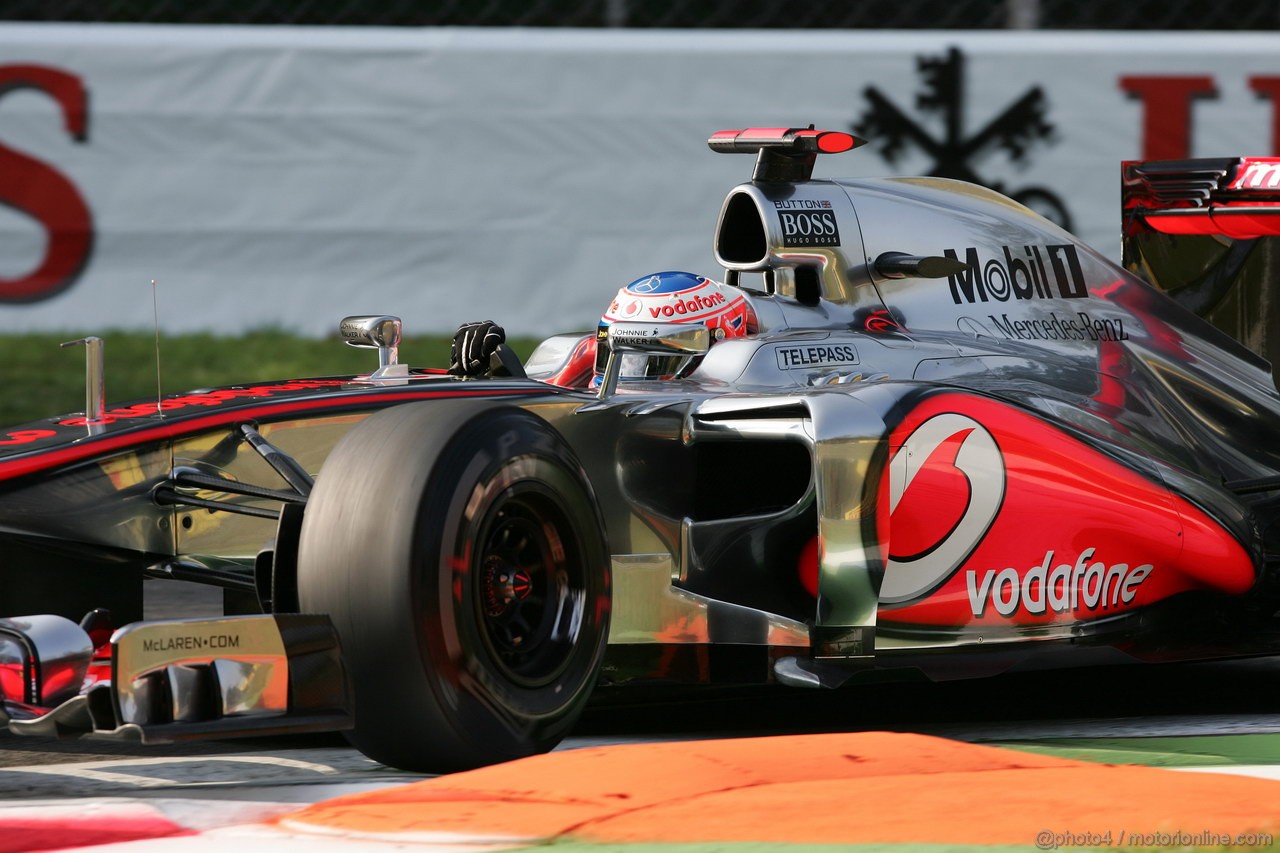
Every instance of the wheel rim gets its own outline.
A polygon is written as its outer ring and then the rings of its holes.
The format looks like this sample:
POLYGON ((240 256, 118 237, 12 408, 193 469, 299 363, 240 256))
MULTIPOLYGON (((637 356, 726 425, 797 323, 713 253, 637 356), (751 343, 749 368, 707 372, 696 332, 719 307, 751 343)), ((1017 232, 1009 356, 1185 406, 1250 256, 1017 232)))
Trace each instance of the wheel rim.
POLYGON ((495 668, 511 682, 530 687, 552 682, 569 665, 581 628, 584 593, 584 573, 578 548, 566 515, 552 499, 535 491, 508 490, 494 502, 477 537, 475 610, 486 652, 495 668))

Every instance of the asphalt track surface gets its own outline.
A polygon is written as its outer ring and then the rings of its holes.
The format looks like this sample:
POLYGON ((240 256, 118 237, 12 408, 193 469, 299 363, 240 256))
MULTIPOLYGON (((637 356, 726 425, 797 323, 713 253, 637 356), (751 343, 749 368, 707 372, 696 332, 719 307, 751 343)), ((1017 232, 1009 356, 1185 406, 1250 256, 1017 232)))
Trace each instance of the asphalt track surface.
MULTIPOLYGON (((974 742, 1032 741, 1076 737, 1098 738, 1280 733, 1280 657, 1221 663, 1117 667, 1015 674, 966 681, 872 684, 832 692, 780 688, 745 690, 618 691, 601 695, 563 748, 675 740, 841 732, 915 732, 974 742)), ((0 734, 0 801, 122 796, 302 803, 426 778, 386 768, 364 758, 337 735, 222 741, 151 747, 100 741, 56 742, 0 734)), ((203 615, 216 605, 205 589, 166 585, 155 605, 148 596, 149 617, 203 615)))
MULTIPOLYGON (((624 689, 604 694, 582 721, 570 745, 633 743, 655 740, 864 731, 909 731, 977 742, 1081 736, 1118 736, 1269 733, 1280 730, 1280 657, 1244 661, 1137 666, 1034 672, 960 681, 865 684, 839 690, 770 689, 691 689, 639 692, 624 689)), ((319 756, 334 769, 311 780, 320 785, 354 776, 373 781, 409 776, 365 761, 337 735, 312 735, 289 738, 226 740, 156 747, 89 740, 66 742, 24 738, 0 733, 0 768, 78 762, 161 761, 178 771, 180 758, 190 758, 215 787, 239 773, 251 784, 274 784, 265 767, 250 768, 250 762, 198 761, 201 757, 230 756, 319 756)), ((154 606, 148 596, 148 616, 196 616, 217 604, 206 589, 185 584, 159 589, 165 596, 154 606)), ((76 782, 48 771, 42 784, 16 785, 12 774, 0 774, 0 798, 86 794, 76 782)), ((307 779, 307 771, 285 766, 283 776, 294 784, 307 779)))

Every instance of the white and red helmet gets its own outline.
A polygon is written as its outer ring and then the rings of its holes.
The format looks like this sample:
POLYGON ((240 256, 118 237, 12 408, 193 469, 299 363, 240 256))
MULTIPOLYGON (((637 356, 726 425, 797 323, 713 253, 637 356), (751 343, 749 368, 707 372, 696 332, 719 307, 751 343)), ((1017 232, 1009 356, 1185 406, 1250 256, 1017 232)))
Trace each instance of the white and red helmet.
MULTIPOLYGON (((604 337, 610 324, 616 321, 639 322, 699 322, 710 328, 713 342, 754 333, 758 325, 754 310, 739 290, 692 273, 677 271, 665 271, 641 277, 620 289, 601 319, 597 341, 604 337)), ((621 378, 668 378, 686 373, 693 358, 686 356, 651 357, 630 355, 625 357, 621 378)), ((595 374, 603 373, 608 354, 607 347, 597 346, 595 374)))

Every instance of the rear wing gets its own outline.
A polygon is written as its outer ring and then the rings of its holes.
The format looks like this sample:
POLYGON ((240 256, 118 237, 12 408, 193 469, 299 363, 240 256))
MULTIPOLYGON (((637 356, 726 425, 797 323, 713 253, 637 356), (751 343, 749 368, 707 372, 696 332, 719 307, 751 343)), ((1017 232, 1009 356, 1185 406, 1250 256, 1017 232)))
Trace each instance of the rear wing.
POLYGON ((1122 167, 1122 265, 1147 280, 1188 309, 1201 316, 1272 364, 1280 360, 1280 288, 1272 273, 1280 262, 1280 158, 1251 158, 1243 157, 1150 162, 1125 162, 1122 167))
POLYGON ((1123 167, 1123 188, 1126 225, 1144 226, 1161 233, 1176 235, 1220 235, 1241 240, 1280 235, 1280 158, 1218 158, 1199 160, 1125 163, 1123 167))

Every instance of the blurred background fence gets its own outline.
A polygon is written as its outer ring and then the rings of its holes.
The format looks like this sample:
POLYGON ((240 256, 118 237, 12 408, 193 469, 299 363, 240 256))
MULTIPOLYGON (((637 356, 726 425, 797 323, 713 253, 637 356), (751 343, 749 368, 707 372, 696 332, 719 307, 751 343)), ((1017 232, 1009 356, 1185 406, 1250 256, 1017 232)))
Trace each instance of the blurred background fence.
POLYGON ((985 184, 1031 206, 1108 255, 1118 251, 1120 161, 1280 153, 1280 0, 540 0, 0 0, 0 326, 38 331, 148 328, 154 316, 148 282, 159 279, 169 334, 263 327, 324 336, 343 315, 394 310, 418 333, 445 332, 477 317, 476 303, 520 311, 514 329, 529 337, 595 327, 602 295, 653 269, 716 270, 710 238, 724 190, 749 176, 739 158, 710 157, 703 141, 717 128, 808 125, 855 131, 873 143, 821 168, 845 178, 926 174, 985 184))
POLYGON ((0 20, 21 21, 411 26, 532 26, 541 27, 919 29, 1200 30, 1272 30, 1280 28, 1280 4, 1272 0, 1028 0, 803 0, 781 3, 771 0, 433 0, 381 0, 53 0, 6 0, 0 4, 0 20))

